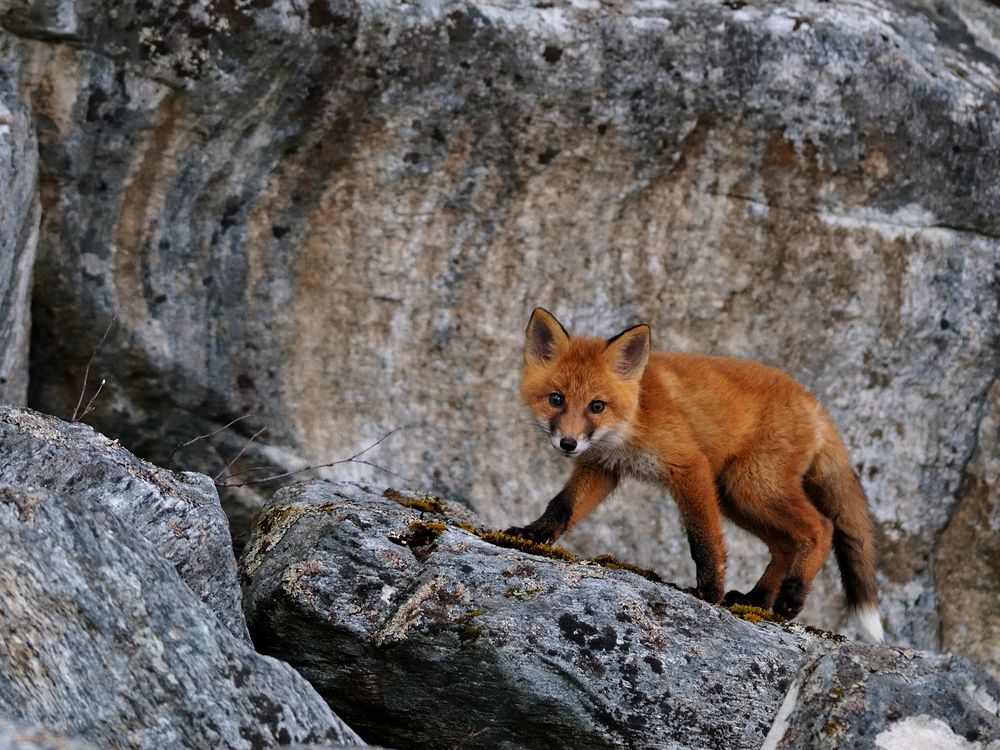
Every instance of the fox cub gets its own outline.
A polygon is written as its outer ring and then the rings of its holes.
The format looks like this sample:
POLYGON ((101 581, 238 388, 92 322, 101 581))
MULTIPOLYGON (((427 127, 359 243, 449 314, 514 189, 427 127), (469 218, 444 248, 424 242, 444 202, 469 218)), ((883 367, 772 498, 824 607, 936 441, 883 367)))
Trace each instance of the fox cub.
POLYGON ((638 324, 609 339, 571 337, 553 315, 540 307, 533 312, 527 328, 521 396, 557 451, 575 459, 571 478, 535 522, 507 533, 551 544, 593 510, 626 476, 665 486, 678 505, 696 567, 697 595, 710 603, 744 603, 768 609, 789 619, 800 613, 811 585, 832 546, 841 574, 845 595, 867 639, 882 641, 882 629, 878 614, 873 533, 865 495, 832 419, 805 388, 783 372, 754 362, 696 354, 651 352, 650 328, 638 324), (721 529, 721 514, 765 541, 772 561, 749 593, 724 590, 726 553, 721 529))

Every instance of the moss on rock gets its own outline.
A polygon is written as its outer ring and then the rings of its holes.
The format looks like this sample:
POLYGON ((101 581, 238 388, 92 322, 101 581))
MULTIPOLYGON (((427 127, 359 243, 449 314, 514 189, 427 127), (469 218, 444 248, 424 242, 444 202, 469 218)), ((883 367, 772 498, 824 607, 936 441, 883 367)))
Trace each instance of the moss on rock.
POLYGON ((561 547, 549 545, 529 540, 499 531, 476 532, 480 538, 497 546, 519 550, 527 553, 570 562, 575 562, 578 558, 572 553, 561 547))
POLYGON ((783 624, 788 621, 769 611, 759 607, 741 604, 736 604, 726 608, 735 616, 752 623, 769 622, 773 622, 783 624))
POLYGON ((424 496, 409 496, 394 489, 388 488, 383 493, 383 497, 394 501, 406 507, 424 512, 440 515, 445 515, 446 511, 443 500, 439 497, 430 495, 424 496))

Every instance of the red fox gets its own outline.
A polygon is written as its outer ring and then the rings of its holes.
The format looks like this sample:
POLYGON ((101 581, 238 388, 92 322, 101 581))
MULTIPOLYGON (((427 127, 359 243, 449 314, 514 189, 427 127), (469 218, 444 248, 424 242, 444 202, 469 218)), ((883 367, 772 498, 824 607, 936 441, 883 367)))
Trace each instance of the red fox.
POLYGON ((609 339, 571 337, 551 313, 537 307, 527 325, 521 393, 524 401, 556 450, 575 459, 571 478, 534 523, 507 532, 545 544, 554 542, 600 504, 624 478, 631 477, 665 486, 678 505, 696 567, 697 595, 707 602, 756 605, 789 619, 800 613, 811 585, 832 546, 840 570, 845 596, 866 638, 879 643, 884 638, 878 614, 873 531, 865 496, 834 423, 816 399, 787 374, 755 362, 696 354, 651 352, 650 327, 638 324, 609 339), (765 541, 772 559, 751 592, 724 591, 726 557, 720 513, 765 541))

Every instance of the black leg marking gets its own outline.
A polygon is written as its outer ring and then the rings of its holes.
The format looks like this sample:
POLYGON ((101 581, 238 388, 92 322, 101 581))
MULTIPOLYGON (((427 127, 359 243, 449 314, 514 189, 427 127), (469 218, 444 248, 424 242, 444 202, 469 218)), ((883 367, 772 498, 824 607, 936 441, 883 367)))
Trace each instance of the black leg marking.
POLYGON ((761 590, 755 586, 751 591, 744 593, 736 590, 732 590, 726 593, 724 600, 725 606, 742 605, 757 607, 765 610, 770 609, 771 604, 766 591, 761 590))
POLYGON ((804 582, 802 578, 796 576, 785 579, 781 586, 773 608, 774 613, 787 619, 792 619, 800 613, 804 605, 806 595, 804 582))
POLYGON ((572 514, 571 498, 567 489, 564 489, 551 500, 542 516, 532 523, 525 527, 510 527, 505 533, 541 543, 550 543, 554 541, 564 533, 568 527, 572 514))
POLYGON ((731 590, 725 594, 723 602, 725 606, 742 605, 751 606, 766 609, 766 602, 763 596, 753 590, 749 592, 745 593, 735 590, 731 590))
POLYGON ((723 601, 724 593, 723 586, 724 581, 720 579, 718 574, 719 566, 717 559, 718 551, 714 549, 712 544, 708 542, 700 536, 689 532, 688 536, 691 553, 696 567, 697 587, 694 592, 697 597, 712 604, 717 604, 723 601))

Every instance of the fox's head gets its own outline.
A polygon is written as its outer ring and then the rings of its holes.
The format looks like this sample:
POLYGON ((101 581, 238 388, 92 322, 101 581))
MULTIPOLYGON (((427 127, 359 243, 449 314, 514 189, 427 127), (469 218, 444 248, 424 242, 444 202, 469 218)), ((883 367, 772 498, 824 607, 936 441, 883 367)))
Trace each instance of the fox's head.
POLYGON ((566 456, 578 456, 594 445, 626 438, 638 408, 640 382, 649 357, 651 342, 649 326, 641 325, 630 328, 610 339, 571 337, 551 313, 536 307, 528 323, 524 356, 525 363, 521 386, 522 396, 540 427, 546 431, 553 446, 566 456))

